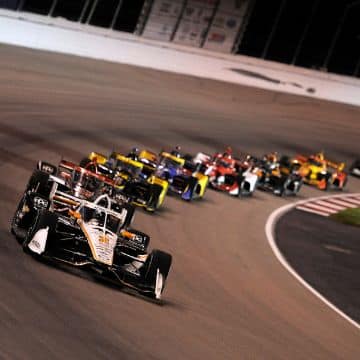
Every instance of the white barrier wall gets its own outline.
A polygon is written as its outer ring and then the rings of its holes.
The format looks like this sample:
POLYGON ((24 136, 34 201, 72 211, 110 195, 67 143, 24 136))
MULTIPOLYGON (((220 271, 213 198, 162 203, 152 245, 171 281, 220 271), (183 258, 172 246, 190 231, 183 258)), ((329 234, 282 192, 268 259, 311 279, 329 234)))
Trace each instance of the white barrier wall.
POLYGON ((194 49, 178 45, 148 40, 139 37, 71 22, 65 20, 23 13, 17 13, 12 11, 0 10, 0 42, 3 43, 56 52, 127 64, 228 82, 277 91, 308 96, 360 106, 360 79, 328 74, 243 56, 223 55, 202 49, 194 49))

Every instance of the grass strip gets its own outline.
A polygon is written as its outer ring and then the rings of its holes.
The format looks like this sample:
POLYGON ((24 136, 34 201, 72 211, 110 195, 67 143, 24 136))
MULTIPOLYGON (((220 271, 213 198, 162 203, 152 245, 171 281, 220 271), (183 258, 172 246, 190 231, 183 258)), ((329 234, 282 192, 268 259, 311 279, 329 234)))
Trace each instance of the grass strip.
POLYGON ((331 216, 334 219, 342 223, 348 224, 356 226, 360 226, 360 208, 350 208, 345 210, 344 210, 331 216))

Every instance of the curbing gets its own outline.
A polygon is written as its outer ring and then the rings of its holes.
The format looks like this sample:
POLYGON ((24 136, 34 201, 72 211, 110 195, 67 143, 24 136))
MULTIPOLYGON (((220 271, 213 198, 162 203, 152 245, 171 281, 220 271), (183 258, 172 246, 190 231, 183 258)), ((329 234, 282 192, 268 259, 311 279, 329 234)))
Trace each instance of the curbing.
POLYGON ((265 227, 265 231, 267 239, 271 248, 275 255, 278 260, 286 270, 300 282, 303 286, 317 297, 329 307, 354 326, 360 330, 360 324, 352 319, 342 311, 329 301, 307 282, 292 268, 280 251, 276 244, 274 233, 275 226, 280 217, 291 210, 297 206, 316 199, 317 200, 339 197, 343 197, 356 195, 360 195, 360 193, 353 193, 355 194, 339 195, 334 195, 318 197, 295 202, 294 203, 283 206, 272 212, 267 221, 265 227))

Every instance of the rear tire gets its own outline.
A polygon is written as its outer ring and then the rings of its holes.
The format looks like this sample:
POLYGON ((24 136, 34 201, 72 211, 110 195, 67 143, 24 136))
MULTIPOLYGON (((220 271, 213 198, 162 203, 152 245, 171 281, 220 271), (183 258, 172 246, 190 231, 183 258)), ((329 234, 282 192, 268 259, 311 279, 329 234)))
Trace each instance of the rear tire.
POLYGON ((49 174, 39 170, 35 170, 29 180, 27 187, 26 186, 27 191, 31 191, 43 196, 47 199, 50 193, 51 189, 49 185, 49 174))
POLYGON ((149 211, 156 211, 160 206, 159 201, 160 203, 160 196, 163 189, 160 185, 154 184, 151 188, 151 197, 148 206, 145 208, 149 211))
MULTIPOLYGON (((191 196, 190 197, 189 199, 185 199, 185 200, 190 202, 191 201, 194 199, 195 194, 197 195, 195 190, 198 184, 198 180, 196 178, 192 177, 189 178, 189 183, 188 188, 190 191, 191 196)), ((200 198, 199 194, 198 197, 200 198)))

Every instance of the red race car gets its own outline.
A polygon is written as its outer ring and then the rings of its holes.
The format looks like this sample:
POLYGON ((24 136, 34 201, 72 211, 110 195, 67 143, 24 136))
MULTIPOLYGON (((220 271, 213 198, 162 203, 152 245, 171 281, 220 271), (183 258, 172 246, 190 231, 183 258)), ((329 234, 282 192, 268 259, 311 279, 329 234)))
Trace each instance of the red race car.
POLYGON ((209 176, 209 184, 214 189, 226 192, 233 196, 246 195, 251 195, 256 187, 258 176, 253 172, 253 168, 250 162, 240 160, 233 157, 232 153, 232 149, 228 147, 223 153, 217 153, 213 156, 202 153, 198 153, 194 159, 194 163, 201 163, 204 168, 204 173, 209 176))

